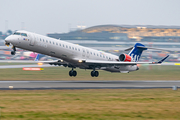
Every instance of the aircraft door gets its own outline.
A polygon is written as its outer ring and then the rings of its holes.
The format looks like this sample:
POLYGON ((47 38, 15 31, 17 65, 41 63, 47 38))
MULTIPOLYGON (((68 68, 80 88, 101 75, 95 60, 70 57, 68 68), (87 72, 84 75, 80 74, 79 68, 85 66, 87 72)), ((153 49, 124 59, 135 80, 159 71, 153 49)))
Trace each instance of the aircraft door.
POLYGON ((82 48, 82 58, 86 59, 85 58, 86 56, 86 52, 84 48, 82 48))
POLYGON ((18 44, 20 44, 23 39, 23 37, 21 35, 18 39, 18 44))
POLYGON ((86 54, 87 52, 86 56, 88 59, 90 54, 88 49, 86 49, 86 54))
POLYGON ((34 45, 36 38, 34 35, 30 35, 30 46, 34 46, 34 45))

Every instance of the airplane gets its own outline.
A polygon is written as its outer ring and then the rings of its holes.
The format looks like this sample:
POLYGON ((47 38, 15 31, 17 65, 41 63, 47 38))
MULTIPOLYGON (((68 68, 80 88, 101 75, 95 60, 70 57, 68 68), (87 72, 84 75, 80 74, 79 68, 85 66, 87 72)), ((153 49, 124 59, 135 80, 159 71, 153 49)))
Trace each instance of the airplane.
MULTIPOLYGON (((120 54, 119 56, 115 55, 105 52, 74 44, 58 39, 52 38, 34 33, 22 30, 19 30, 5 39, 5 45, 9 46, 10 45, 14 46, 12 48, 11 54, 14 55, 16 54, 16 48, 19 48, 39 53, 58 58, 60 60, 54 61, 39 61, 39 62, 47 63, 53 65, 62 65, 66 67, 72 68, 69 72, 69 76, 74 76, 74 78, 77 74, 77 73, 74 69, 78 67, 78 68, 83 69, 91 69, 91 76, 94 77, 98 77, 100 73, 96 70, 103 70, 111 72, 128 73, 130 72, 139 70, 137 64, 160 64, 166 59, 170 56, 169 55, 157 62, 138 62, 140 58, 143 51, 148 49, 152 49, 153 48, 144 47, 146 46, 140 43, 136 43, 132 48, 126 49, 126 51, 130 50, 129 54, 120 54)), ((36 62, 38 62, 38 61, 37 59, 36 62)))

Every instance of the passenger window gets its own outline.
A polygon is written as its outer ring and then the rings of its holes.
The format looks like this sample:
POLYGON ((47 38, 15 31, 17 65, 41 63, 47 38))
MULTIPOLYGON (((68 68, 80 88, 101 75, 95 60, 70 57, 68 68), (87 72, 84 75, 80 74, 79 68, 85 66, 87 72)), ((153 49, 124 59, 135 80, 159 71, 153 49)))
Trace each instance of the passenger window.
POLYGON ((106 58, 107 59, 108 59, 107 55, 106 58))
POLYGON ((74 50, 74 47, 71 48, 74 50))
POLYGON ((102 57, 105 58, 105 56, 102 57))
POLYGON ((48 40, 45 41, 48 43, 48 40))
POLYGON ((40 40, 41 42, 41 37, 40 40))
POLYGON ((58 43, 55 44, 58 45, 58 43))
POLYGON ((95 56, 95 53, 94 54, 95 56))
POLYGON ((101 54, 100 57, 102 57, 101 54))
POLYGON ((61 46, 60 42, 59 45, 60 46, 61 46))
POLYGON ((82 51, 85 52, 85 50, 82 51))
POLYGON ((74 49, 77 50, 77 48, 74 49))
POLYGON ((48 42, 51 44, 51 41, 48 42))
POLYGON ((92 52, 90 52, 91 54, 92 56, 92 52))
POLYGON ((69 46, 69 49, 71 49, 71 46, 69 46))
POLYGON ((80 49, 77 50, 80 51, 80 49))
POLYGON ((44 38, 43 41, 44 43, 44 38))
POLYGON ((97 55, 98 57, 98 54, 97 55))
POLYGON ((53 43, 54 45, 54 42, 53 43))
POLYGON ((64 43, 63 46, 64 48, 64 43))
POLYGON ((67 44, 66 47, 67 48, 68 48, 67 44))

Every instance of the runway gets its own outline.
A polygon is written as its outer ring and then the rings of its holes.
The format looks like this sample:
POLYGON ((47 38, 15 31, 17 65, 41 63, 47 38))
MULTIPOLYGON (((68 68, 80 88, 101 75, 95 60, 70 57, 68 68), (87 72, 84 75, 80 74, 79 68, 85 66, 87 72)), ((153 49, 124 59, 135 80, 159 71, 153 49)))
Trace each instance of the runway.
POLYGON ((11 90, 11 89, 15 90, 19 90, 23 89, 28 90, 33 90, 50 89, 144 89, 163 88, 171 88, 174 86, 180 86, 180 80, 178 81, 131 81, 127 80, 129 81, 0 81, 0 90, 11 90))

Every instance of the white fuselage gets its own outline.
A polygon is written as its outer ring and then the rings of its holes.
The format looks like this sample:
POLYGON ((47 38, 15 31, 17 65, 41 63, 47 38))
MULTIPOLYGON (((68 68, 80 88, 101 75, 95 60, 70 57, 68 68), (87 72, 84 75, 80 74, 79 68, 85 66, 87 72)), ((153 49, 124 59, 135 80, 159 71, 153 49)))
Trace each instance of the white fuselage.
MULTIPOLYGON (((13 46, 27 50, 51 56, 62 59, 63 60, 67 62, 76 67, 82 68, 85 69, 90 69, 88 65, 80 63, 78 62, 81 60, 94 60, 113 61, 117 61, 119 60, 119 56, 118 56, 108 53, 85 47, 67 42, 57 39, 52 38, 29 32, 25 31, 18 31, 16 32, 22 33, 26 33, 27 35, 28 36, 16 35, 10 35, 7 39, 6 37, 6 42, 8 42, 12 44, 13 46)), ((136 65, 130 66, 132 65, 123 65, 119 66, 112 66, 108 68, 99 68, 102 69, 113 72, 129 71, 133 71, 137 70, 137 66, 136 65)))

